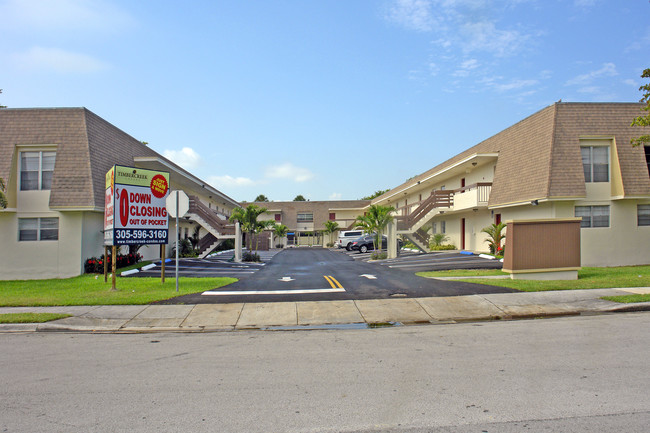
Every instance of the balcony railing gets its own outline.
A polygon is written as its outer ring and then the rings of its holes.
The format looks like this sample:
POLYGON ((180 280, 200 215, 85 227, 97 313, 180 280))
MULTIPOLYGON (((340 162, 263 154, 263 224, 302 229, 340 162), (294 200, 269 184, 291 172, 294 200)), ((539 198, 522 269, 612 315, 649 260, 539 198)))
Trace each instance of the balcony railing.
POLYGON ((401 215, 396 216, 398 230, 408 230, 416 224, 430 212, 435 209, 439 208, 443 208, 450 211, 455 211, 475 208, 487 206, 491 189, 492 183, 484 182, 469 185, 453 190, 439 190, 433 191, 427 199, 398 209, 397 210, 401 215))

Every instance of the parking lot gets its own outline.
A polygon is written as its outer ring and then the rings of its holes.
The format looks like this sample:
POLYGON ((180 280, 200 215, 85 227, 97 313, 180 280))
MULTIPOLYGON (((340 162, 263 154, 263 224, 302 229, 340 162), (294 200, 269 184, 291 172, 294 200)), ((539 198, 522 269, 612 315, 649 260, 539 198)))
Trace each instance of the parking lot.
MULTIPOLYGON (((379 266, 383 266, 412 273, 426 271, 432 271, 458 269, 502 269, 502 263, 497 260, 483 258, 475 254, 465 254, 458 251, 445 251, 426 253, 411 250, 401 249, 399 256, 395 259, 372 262, 379 266)), ((334 251, 347 255, 355 260, 362 261, 370 261, 372 252, 360 253, 357 251, 347 251, 344 249, 334 249, 334 251)))
MULTIPOLYGON (((230 285, 201 293, 185 295, 163 302, 192 304, 215 303, 347 300, 448 296, 455 296, 492 293, 503 293, 512 291, 506 288, 454 281, 444 281, 415 276, 414 269, 437 267, 435 260, 448 266, 476 267, 482 265, 481 261, 462 260, 461 253, 446 254, 447 260, 440 255, 403 254, 400 258, 385 265, 368 261, 369 256, 343 251, 316 247, 312 248, 293 248, 282 250, 267 264, 260 264, 255 267, 246 263, 228 265, 233 267, 240 266, 236 271, 246 272, 245 277, 230 285), (418 257, 427 259, 429 263, 419 262, 415 268, 396 269, 389 266, 410 265, 418 257)), ((220 276, 231 276, 225 272, 220 276)))
MULTIPOLYGON (((262 263, 255 263, 247 262, 237 263, 232 260, 234 253, 233 251, 226 251, 203 259, 195 258, 179 258, 179 277, 231 277, 241 279, 253 274, 266 265, 279 250, 272 250, 270 251, 258 251, 262 263)), ((133 277, 159 277, 161 274, 161 263, 156 261, 155 266, 131 275, 133 277)), ((168 279, 175 277, 175 259, 167 259, 165 266, 165 275, 168 279)))
MULTIPOLYGON (((356 261, 369 262, 375 266, 380 266, 412 273, 426 271, 457 269, 501 269, 502 263, 498 261, 482 258, 477 255, 462 254, 457 251, 450 251, 426 253, 402 249, 398 258, 394 259, 378 261, 371 261, 372 252, 362 253, 335 248, 331 250, 344 255, 356 261)), ((258 251, 262 263, 245 262, 239 263, 232 261, 233 251, 227 251, 204 259, 192 258, 179 258, 179 277, 231 277, 241 279, 248 277, 267 265, 276 254, 283 250, 258 251)), ((158 261, 155 266, 128 276, 135 277, 159 277, 161 272, 161 265, 158 261)), ((168 259, 166 263, 165 276, 170 277, 175 277, 175 259, 168 259)))

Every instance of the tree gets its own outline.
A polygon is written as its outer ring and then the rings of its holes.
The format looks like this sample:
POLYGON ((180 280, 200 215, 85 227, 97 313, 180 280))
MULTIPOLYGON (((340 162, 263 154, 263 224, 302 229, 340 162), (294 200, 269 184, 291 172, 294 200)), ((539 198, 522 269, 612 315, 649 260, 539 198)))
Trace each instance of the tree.
POLYGON ((259 194, 254 200, 254 202, 269 202, 269 199, 263 194, 259 194))
POLYGON ((339 229, 339 225, 336 221, 328 220, 327 220, 324 225, 325 225, 325 229, 324 232, 330 235, 330 244, 333 244, 332 239, 332 235, 335 231, 339 229))
POLYGON ((372 194, 368 196, 364 197, 363 197, 359 200, 371 200, 375 198, 380 196, 389 191, 389 189, 384 189, 386 190, 378 190, 376 191, 372 194))
MULTIPOLYGON (((4 108, 8 108, 6 106, 2 105, 0 105, 0 109, 4 108)), ((2 93, 2 89, 0 89, 0 95, 2 93)))
POLYGON ((493 224, 480 230, 488 235, 488 239, 485 240, 488 242, 489 248, 491 253, 497 255, 502 255, 503 250, 502 243, 505 237, 505 233, 503 233, 503 229, 507 226, 502 221, 498 224, 493 224))
POLYGON ((287 226, 283 224, 275 224, 273 228, 274 235, 280 239, 284 238, 287 234, 289 230, 287 226))
POLYGON ((298 195, 292 200, 295 201, 306 201, 306 200, 303 195, 298 195))
MULTIPOLYGON (((641 86, 639 90, 644 92, 641 100, 639 101, 647 104, 640 109, 646 112, 644 116, 639 116, 633 119, 631 126, 639 126, 646 127, 650 126, 650 83, 641 86)), ((650 134, 646 134, 639 137, 631 139, 631 144, 634 146, 644 145, 650 143, 650 134)), ((643 78, 650 78, 650 68, 644 70, 641 76, 643 78)))
POLYGON ((365 215, 356 217, 356 225, 355 227, 364 229, 365 232, 370 233, 375 233, 376 237, 374 241, 375 250, 382 251, 382 234, 387 225, 395 219, 391 213, 395 210, 392 206, 371 205, 365 215))
POLYGON ((252 239, 254 234, 258 228, 258 223, 257 219, 260 214, 264 213, 267 209, 258 206, 254 204, 249 204, 245 209, 240 207, 234 209, 229 219, 232 223, 236 221, 240 223, 243 232, 247 233, 247 242, 249 250, 252 248, 252 239))
POLYGON ((5 193, 6 191, 6 186, 4 181, 1 177, 0 180, 0 209, 4 209, 7 207, 8 203, 7 197, 5 193))

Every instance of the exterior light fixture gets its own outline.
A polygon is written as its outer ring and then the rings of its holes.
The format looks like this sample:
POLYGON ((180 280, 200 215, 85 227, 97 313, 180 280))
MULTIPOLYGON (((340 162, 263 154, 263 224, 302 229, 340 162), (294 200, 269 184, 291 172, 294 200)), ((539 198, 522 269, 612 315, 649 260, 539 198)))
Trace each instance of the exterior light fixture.
POLYGON ((538 200, 533 200, 532 202, 531 200, 531 205, 536 206, 539 204, 538 200))

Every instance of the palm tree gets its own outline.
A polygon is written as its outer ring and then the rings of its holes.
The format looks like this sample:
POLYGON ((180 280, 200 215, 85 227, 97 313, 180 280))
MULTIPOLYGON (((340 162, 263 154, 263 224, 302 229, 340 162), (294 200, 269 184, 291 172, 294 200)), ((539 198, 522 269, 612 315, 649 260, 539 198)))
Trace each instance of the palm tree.
POLYGON ((289 230, 287 226, 283 224, 275 224, 274 229, 273 227, 274 233, 274 235, 278 237, 280 239, 284 238, 287 234, 289 230))
POLYGON ((269 199, 264 194, 260 194, 252 201, 257 202, 269 202, 269 199))
POLYGON ((1 177, 0 180, 0 209, 4 209, 8 206, 8 201, 5 193, 6 189, 6 186, 4 181, 1 177))
POLYGON ((339 225, 336 221, 328 220, 327 220, 324 225, 325 225, 325 229, 324 232, 330 235, 330 244, 332 244, 332 235, 335 231, 339 229, 339 225))
POLYGON ((243 232, 247 233, 247 247, 250 251, 252 247, 252 241, 253 235, 258 228, 257 217, 268 209, 263 208, 253 204, 249 204, 246 209, 239 207, 234 209, 229 219, 232 223, 236 221, 240 223, 243 232))
POLYGON ((255 251, 258 251, 259 247, 259 236, 263 231, 267 229, 272 228, 275 226, 275 221, 271 220, 262 220, 264 221, 259 221, 256 223, 255 234, 257 234, 256 245, 255 251))
POLYGON ((501 255, 502 249, 501 244, 505 237, 505 233, 503 233, 503 230, 507 225, 501 222, 498 224, 493 224, 480 230, 488 235, 488 239, 486 241, 489 245, 490 253, 497 255, 501 255))
POLYGON ((391 213, 395 210, 392 206, 371 205, 365 215, 357 217, 355 227, 364 229, 365 232, 370 233, 376 233, 376 237, 374 243, 375 249, 381 251, 382 249, 382 234, 387 225, 395 219, 391 213))

